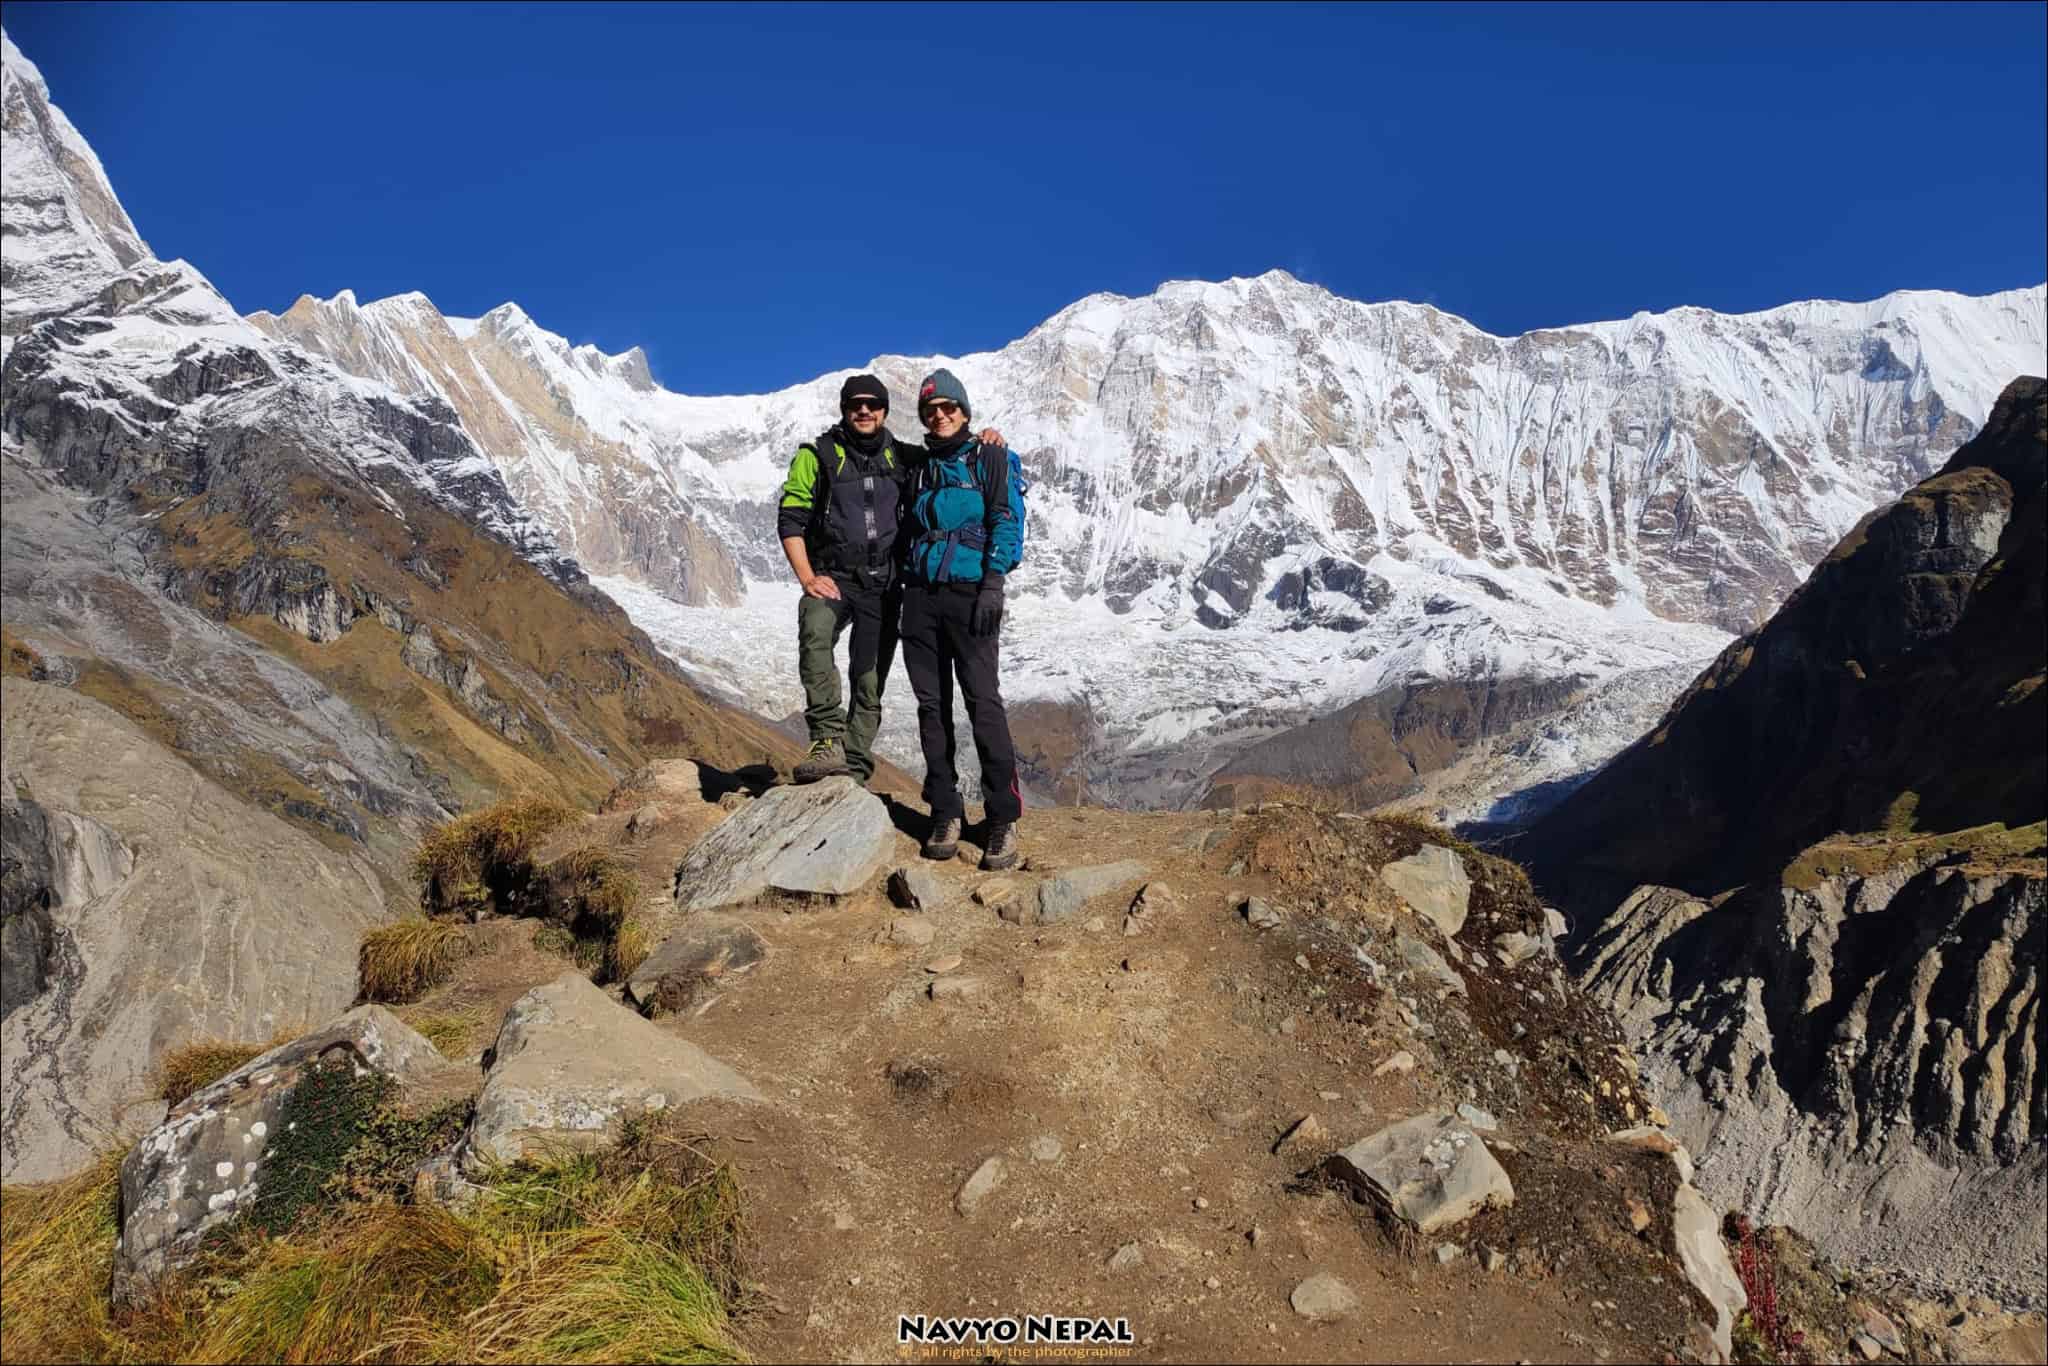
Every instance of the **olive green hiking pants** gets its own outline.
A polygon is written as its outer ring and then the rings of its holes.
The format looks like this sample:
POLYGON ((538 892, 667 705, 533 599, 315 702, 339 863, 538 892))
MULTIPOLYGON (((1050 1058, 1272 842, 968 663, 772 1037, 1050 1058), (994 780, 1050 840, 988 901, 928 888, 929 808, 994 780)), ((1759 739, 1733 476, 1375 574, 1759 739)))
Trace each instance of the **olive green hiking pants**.
POLYGON ((849 768, 860 782, 867 783, 874 773, 872 742, 880 723, 882 695, 897 646, 900 593, 895 588, 864 590, 835 575, 842 597, 837 601, 804 595, 798 605, 798 673, 806 695, 805 719, 811 742, 839 739, 844 744, 849 768), (849 652, 850 711, 842 707, 841 685, 834 654, 838 638, 850 626, 852 630, 849 652))

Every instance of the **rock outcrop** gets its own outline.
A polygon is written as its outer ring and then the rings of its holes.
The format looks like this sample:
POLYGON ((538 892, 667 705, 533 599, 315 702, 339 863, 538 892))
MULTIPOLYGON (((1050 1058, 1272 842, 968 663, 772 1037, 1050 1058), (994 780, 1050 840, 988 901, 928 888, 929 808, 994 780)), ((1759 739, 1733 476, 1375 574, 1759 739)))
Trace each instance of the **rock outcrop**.
POLYGON ((1469 1124, 1452 1113, 1428 1113, 1391 1124, 1334 1155, 1327 1163, 1331 1176, 1351 1186, 1360 1196, 1419 1233, 1430 1234, 1463 1222, 1483 1208, 1513 1204, 1513 1182, 1469 1124))

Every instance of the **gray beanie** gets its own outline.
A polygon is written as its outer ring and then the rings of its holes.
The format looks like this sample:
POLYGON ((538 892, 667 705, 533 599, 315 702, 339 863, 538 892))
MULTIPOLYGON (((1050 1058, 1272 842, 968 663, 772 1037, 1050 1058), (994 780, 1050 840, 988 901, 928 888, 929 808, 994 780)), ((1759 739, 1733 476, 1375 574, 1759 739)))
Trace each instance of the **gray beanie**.
POLYGON ((964 417, 972 419, 971 407, 964 385, 949 369, 941 368, 928 375, 922 382, 918 392, 918 404, 921 415, 925 404, 935 399, 948 399, 958 404, 964 417))

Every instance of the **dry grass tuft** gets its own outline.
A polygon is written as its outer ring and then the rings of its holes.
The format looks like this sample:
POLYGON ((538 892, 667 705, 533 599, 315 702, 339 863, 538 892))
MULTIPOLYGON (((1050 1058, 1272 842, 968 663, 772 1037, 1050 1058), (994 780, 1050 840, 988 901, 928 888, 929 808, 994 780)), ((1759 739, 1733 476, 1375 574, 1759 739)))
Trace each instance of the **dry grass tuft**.
POLYGON ((604 966, 606 980, 610 982, 624 982, 647 958, 653 947, 651 932, 645 920, 637 916, 629 916, 620 923, 608 943, 604 966))
POLYGON ((621 925, 640 897, 640 882, 624 859, 600 845, 589 845, 570 852, 546 866, 541 873, 548 886, 547 899, 556 916, 576 926, 582 921, 594 921, 612 931, 621 925))
POLYGON ((414 917, 366 933, 359 951, 359 991, 362 1000, 391 1003, 408 1002, 448 977, 457 961, 469 951, 470 945, 466 928, 450 921, 414 917))
POLYGON ((175 1107, 191 1095, 234 1071, 251 1060, 296 1036, 290 1033, 282 1033, 263 1043, 241 1043, 218 1040, 198 1040, 171 1050, 162 1056, 154 1071, 154 1088, 166 1103, 175 1107))
POLYGON ((577 817, 575 809, 556 800, 524 794, 454 818, 429 832, 414 855, 411 872, 421 887, 422 905, 429 913, 461 912, 474 917, 494 908, 509 912, 532 872, 532 856, 549 834, 577 817))
POLYGON ((728 1316, 741 1287, 739 1195, 729 1168, 704 1158, 699 1139, 660 1116, 632 1125, 616 1147, 501 1170, 469 1210, 378 1201, 333 1206, 283 1239, 243 1230, 223 1236, 190 1271, 165 1283, 157 1302, 131 1314, 112 1314, 106 1296, 116 1230, 118 1153, 70 1181, 0 1193, 0 1353, 6 1360, 276 1362, 734 1361, 743 1359, 728 1316))
POLYGON ((483 1017, 474 1010, 455 1011, 427 1011, 403 1017, 407 1024, 423 1036, 444 1056, 457 1061, 466 1060, 477 1052, 478 1036, 484 1025, 483 1017))

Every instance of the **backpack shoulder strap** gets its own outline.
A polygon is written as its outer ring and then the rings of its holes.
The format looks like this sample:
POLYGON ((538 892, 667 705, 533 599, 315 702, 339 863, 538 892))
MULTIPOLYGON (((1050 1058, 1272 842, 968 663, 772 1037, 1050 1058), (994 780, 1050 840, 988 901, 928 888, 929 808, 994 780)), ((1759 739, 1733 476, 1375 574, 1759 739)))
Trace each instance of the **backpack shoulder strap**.
POLYGON ((992 529, 1008 508, 1009 453, 1004 446, 981 444, 978 449, 984 525, 992 529))

